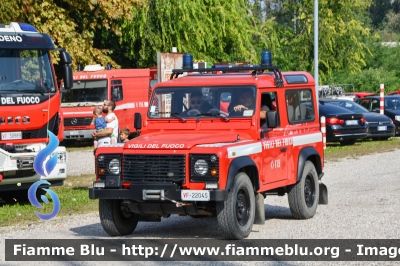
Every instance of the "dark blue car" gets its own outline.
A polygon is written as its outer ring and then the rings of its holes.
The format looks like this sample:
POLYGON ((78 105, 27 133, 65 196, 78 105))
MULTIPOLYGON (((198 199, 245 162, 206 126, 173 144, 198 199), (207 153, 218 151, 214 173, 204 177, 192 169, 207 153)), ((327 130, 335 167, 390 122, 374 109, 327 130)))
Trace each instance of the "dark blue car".
MULTIPOLYGON (((396 133, 399 134, 400 132, 400 95, 391 95, 389 96, 385 96, 384 99, 384 114, 390 118, 391 118, 393 123, 394 123, 396 129, 396 133)), ((378 113, 380 112, 380 97, 378 96, 369 96, 362 99, 357 100, 356 102, 370 111, 378 113)))
POLYGON ((368 132, 367 137, 375 139, 387 139, 395 135, 395 126, 391 118, 385 115, 380 114, 375 112, 371 112, 365 108, 356 103, 352 101, 340 99, 321 99, 320 102, 326 104, 333 104, 347 109, 353 112, 358 113, 362 113, 366 119, 366 122, 368 126, 368 132))
POLYGON ((364 115, 361 113, 355 113, 345 108, 333 104, 329 104, 319 103, 319 113, 320 117, 323 116, 326 118, 326 142, 340 142, 341 145, 351 145, 355 143, 357 139, 359 139, 367 137, 368 129, 364 115))

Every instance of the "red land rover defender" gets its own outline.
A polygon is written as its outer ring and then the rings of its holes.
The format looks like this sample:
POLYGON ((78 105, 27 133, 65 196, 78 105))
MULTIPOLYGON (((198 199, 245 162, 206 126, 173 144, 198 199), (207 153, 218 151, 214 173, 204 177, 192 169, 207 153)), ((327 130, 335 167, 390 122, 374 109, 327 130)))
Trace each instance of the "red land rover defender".
POLYGON ((167 218, 172 214, 198 216, 215 216, 226 238, 239 239, 248 237, 254 223, 265 224, 264 201, 266 195, 283 195, 287 192, 291 212, 296 219, 308 219, 315 215, 318 204, 327 204, 327 187, 320 182, 323 175, 323 142, 318 115, 314 78, 307 72, 281 72, 278 67, 271 65, 271 51, 263 51, 262 64, 253 66, 240 66, 241 70, 251 70, 251 73, 231 72, 232 68, 225 68, 223 74, 212 74, 213 69, 193 69, 191 54, 184 54, 183 69, 174 69, 171 80, 155 86, 149 106, 147 118, 135 113, 134 125, 139 135, 142 125, 146 125, 148 133, 135 138, 127 143, 98 148, 96 152, 96 180, 89 192, 90 199, 99 199, 99 212, 102 226, 111 237, 131 234, 136 228, 138 221, 161 221, 161 217, 167 218), (227 112, 221 111, 221 97, 231 99, 227 112), (275 96, 276 108, 271 107, 271 95, 275 96), (176 78, 184 72, 189 72, 187 76, 176 78))

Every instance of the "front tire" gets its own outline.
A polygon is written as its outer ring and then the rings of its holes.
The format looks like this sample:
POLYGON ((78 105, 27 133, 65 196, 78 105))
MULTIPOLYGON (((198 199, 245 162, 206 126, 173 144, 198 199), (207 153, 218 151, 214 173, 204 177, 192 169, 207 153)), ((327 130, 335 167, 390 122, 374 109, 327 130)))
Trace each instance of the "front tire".
POLYGON ((224 234, 227 239, 242 239, 247 237, 250 233, 254 222, 255 212, 255 199, 254 190, 251 181, 246 173, 238 173, 235 178, 233 186, 228 194, 228 198, 227 201, 217 202, 217 217, 218 223, 224 234))
POLYGON ((125 211, 121 208, 121 201, 117 200, 105 199, 99 199, 99 214, 102 226, 106 233, 112 236, 122 236, 131 234, 135 229, 138 223, 140 215, 131 212, 125 211))
POLYGON ((289 204, 291 212, 294 217, 298 219, 307 219, 311 218, 315 215, 317 207, 319 200, 319 187, 318 176, 317 172, 313 163, 309 161, 306 161, 303 171, 302 176, 299 182, 289 188, 288 197, 289 204))

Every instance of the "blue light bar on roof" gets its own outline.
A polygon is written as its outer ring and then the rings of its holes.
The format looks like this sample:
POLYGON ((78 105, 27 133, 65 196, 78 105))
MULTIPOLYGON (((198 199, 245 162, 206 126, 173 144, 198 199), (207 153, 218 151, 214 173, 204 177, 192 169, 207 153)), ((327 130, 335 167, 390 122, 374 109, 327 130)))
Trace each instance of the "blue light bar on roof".
POLYGON ((18 23, 20 27, 23 31, 38 32, 36 28, 33 26, 29 24, 25 23, 18 23))

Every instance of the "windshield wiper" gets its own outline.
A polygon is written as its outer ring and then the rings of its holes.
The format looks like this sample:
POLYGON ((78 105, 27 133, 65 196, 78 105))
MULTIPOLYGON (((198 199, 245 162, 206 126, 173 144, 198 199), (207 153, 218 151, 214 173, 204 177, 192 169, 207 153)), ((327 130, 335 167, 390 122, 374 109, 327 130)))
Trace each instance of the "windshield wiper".
POLYGON ((175 117, 177 117, 181 119, 182 121, 186 122, 186 119, 178 115, 178 113, 173 113, 171 112, 170 114, 175 117))

